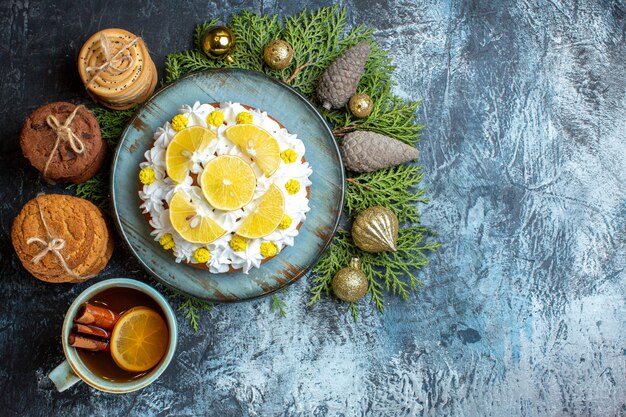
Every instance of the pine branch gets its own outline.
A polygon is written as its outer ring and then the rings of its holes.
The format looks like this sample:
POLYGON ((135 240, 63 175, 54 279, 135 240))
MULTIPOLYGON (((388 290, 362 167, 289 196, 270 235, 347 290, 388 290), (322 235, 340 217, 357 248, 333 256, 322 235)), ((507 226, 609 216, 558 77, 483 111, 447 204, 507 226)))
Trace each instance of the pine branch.
POLYGON ((153 281, 153 285, 160 291, 166 294, 171 300, 179 303, 176 311, 184 311, 184 316, 188 321, 195 333, 198 330, 201 318, 200 315, 202 311, 210 312, 213 308, 215 304, 192 297, 186 295, 173 288, 164 285, 159 282, 153 281))
MULTIPOLYGON (((100 127, 102 137, 107 143, 112 150, 116 147, 122 132, 131 117, 135 114, 137 107, 127 110, 117 111, 106 109, 102 107, 96 107, 91 110, 95 115, 100 127)), ((77 185, 73 184, 66 187, 66 189, 75 190, 75 194, 79 197, 89 200, 106 212, 109 212, 109 188, 108 186, 109 174, 107 167, 103 167, 95 176, 83 183, 77 185)))
POLYGON ((103 167, 95 176, 83 183, 79 184, 71 184, 65 188, 69 190, 74 190, 76 196, 90 201, 100 208, 105 212, 109 212, 109 192, 108 181, 109 173, 107 169, 103 167))
POLYGON ((333 276, 341 268, 347 266, 354 248, 348 232, 342 230, 338 230, 331 245, 325 254, 316 265, 312 268, 312 287, 310 291, 310 299, 308 305, 311 306, 321 299, 322 294, 329 295, 333 276))
MULTIPOLYGON (((365 67, 364 73, 359 83, 358 91, 368 94, 374 102, 374 107, 371 114, 366 118, 355 118, 347 109, 328 110, 322 109, 323 115, 337 128, 352 126, 390 136, 409 144, 415 145, 418 141, 420 132, 424 127, 415 122, 416 110, 420 103, 407 101, 395 96, 391 92, 393 85, 391 77, 395 68, 390 59, 388 52, 374 43, 365 67)), ((371 31, 359 26, 338 43, 342 51, 359 42, 371 39, 371 31)))
POLYGON ((202 39, 204 34, 209 28, 218 24, 218 18, 213 19, 196 25, 194 29, 194 45, 196 50, 201 51, 202 49, 202 39))
POLYGON ((370 291, 377 308, 382 312, 384 308, 382 292, 378 293, 382 287, 388 292, 400 297, 407 302, 411 291, 417 291, 424 283, 413 274, 429 264, 431 260, 426 256, 430 252, 435 252, 441 245, 431 240, 432 233, 429 229, 419 226, 414 226, 400 229, 397 244, 397 250, 393 252, 385 252, 374 254, 359 251, 364 271, 370 278, 370 291))
POLYGON ((420 133, 424 126, 415 122, 415 114, 420 102, 413 102, 405 101, 393 95, 388 91, 380 91, 376 93, 371 93, 367 87, 359 90, 368 94, 374 102, 374 107, 371 114, 366 118, 357 118, 347 111, 343 111, 340 113, 336 111, 324 111, 324 115, 332 122, 335 127, 342 126, 351 126, 354 130, 358 129, 372 131, 395 138, 405 143, 415 146, 419 140, 420 133))
POLYGON ((94 107, 92 110, 99 124, 102 137, 108 144, 113 150, 116 147, 122 132, 128 122, 136 112, 138 106, 133 107, 132 109, 117 111, 106 109, 102 107, 94 107))
POLYGON ((162 84, 165 85, 169 84, 180 78, 184 74, 180 66, 180 58, 179 54, 167 54, 165 58, 165 77, 162 81, 162 84))
POLYGON ((225 66, 225 61, 219 61, 211 59, 202 52, 197 50, 188 50, 166 55, 165 65, 166 71, 165 84, 168 84, 178 79, 184 74, 215 68, 219 68, 225 66))
POLYGON ((233 53, 235 67, 260 71, 272 76, 277 76, 283 73, 272 69, 264 65, 262 56, 264 47, 269 41, 279 38, 281 27, 276 16, 260 16, 248 11, 244 11, 239 14, 233 16, 229 25, 237 40, 233 53))
MULTIPOLYGON (((346 16, 345 9, 335 6, 310 12, 305 10, 298 14, 285 19, 283 35, 284 39, 291 44, 294 50, 294 58, 291 67, 296 68, 309 61, 307 68, 299 73, 298 77, 293 80, 291 85, 300 91, 304 96, 313 97, 318 79, 324 71, 332 62, 348 45, 357 43, 354 33, 350 35, 341 42, 341 38, 344 33, 346 24, 346 16)), ((369 31, 366 36, 372 35, 369 31)))
POLYGON ((383 288, 381 284, 376 280, 372 278, 371 273, 371 269, 367 266, 363 266, 363 269, 366 274, 368 274, 369 285, 368 292, 371 297, 371 301, 380 312, 384 312, 384 297, 383 288))
POLYGON ((346 185, 345 206, 350 217, 367 208, 378 205, 390 208, 398 216, 400 223, 417 223, 420 219, 417 203, 426 203, 430 200, 424 196, 426 189, 418 187, 424 175, 420 166, 410 165, 401 165, 391 168, 362 174, 347 178, 346 185))
POLYGON ((284 309, 286 306, 285 302, 278 298, 277 294, 273 294, 272 298, 271 307, 271 312, 278 312, 279 315, 284 318, 286 317, 286 313, 284 309))
POLYGON ((356 322, 358 318, 358 308, 357 303, 351 302, 353 303, 349 303, 349 308, 354 321, 356 322))
POLYGON ((193 328, 194 332, 198 331, 200 319, 200 315, 201 311, 211 311, 214 306, 213 304, 194 298, 186 296, 181 296, 183 300, 182 301, 176 311, 183 311, 185 312, 184 316, 188 321, 192 328, 193 328))

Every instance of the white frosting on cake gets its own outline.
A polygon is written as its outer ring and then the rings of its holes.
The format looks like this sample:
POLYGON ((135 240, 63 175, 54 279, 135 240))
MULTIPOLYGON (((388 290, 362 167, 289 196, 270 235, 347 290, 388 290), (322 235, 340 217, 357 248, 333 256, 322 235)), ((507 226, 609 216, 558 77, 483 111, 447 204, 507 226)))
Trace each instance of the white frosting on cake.
POLYGON ((273 120, 264 112, 257 110, 248 110, 238 103, 223 102, 219 108, 225 116, 224 124, 217 128, 206 124, 206 117, 216 109, 213 105, 196 102, 193 106, 183 105, 178 112, 188 118, 188 126, 206 126, 217 134, 217 138, 204 151, 191 156, 194 163, 191 172, 199 179, 202 173, 203 165, 216 156, 227 154, 246 157, 235 144, 226 139, 223 133, 226 128, 236 124, 236 116, 241 112, 248 111, 253 115, 253 124, 264 128, 276 138, 281 152, 291 147, 297 154, 296 162, 286 164, 282 159, 278 170, 268 179, 256 164, 252 163, 257 179, 257 187, 252 201, 240 210, 229 212, 213 210, 204 198, 199 187, 192 185, 193 179, 190 174, 181 184, 176 184, 166 175, 165 164, 165 154, 168 145, 176 133, 168 121, 154 133, 154 146, 145 153, 145 162, 140 163, 140 168, 150 167, 154 170, 156 179, 152 184, 146 185, 138 192, 142 202, 140 209, 150 217, 149 224, 154 229, 151 234, 157 242, 164 234, 171 234, 175 244, 173 251, 177 262, 197 263, 193 256, 194 251, 202 246, 208 248, 212 257, 206 265, 213 274, 227 272, 231 266, 235 269, 242 269, 245 274, 252 268, 259 268, 264 258, 260 252, 261 243, 271 241, 277 246, 279 253, 285 246, 293 246, 295 238, 298 234, 297 226, 306 219, 306 214, 310 209, 306 190, 311 184, 309 177, 313 173, 308 163, 302 161, 305 151, 304 143, 273 120), (271 184, 275 184, 283 191, 285 198, 285 213, 292 218, 291 225, 285 229, 277 229, 269 235, 262 238, 248 239, 246 251, 234 251, 229 243, 234 233, 247 213, 255 207, 258 199, 263 196, 271 184), (206 214, 224 228, 230 232, 208 245, 187 242, 173 229, 165 203, 170 201, 174 193, 182 189, 199 200, 206 209, 206 214), (300 190, 295 194, 289 194, 285 189, 285 183, 291 179, 300 181, 300 190))

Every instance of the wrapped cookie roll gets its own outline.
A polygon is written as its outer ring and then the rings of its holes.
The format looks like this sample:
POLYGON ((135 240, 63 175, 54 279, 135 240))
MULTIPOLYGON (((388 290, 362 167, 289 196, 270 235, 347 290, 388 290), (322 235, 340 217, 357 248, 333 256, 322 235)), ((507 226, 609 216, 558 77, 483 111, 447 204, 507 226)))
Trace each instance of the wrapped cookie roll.
POLYGON ((81 79, 90 95, 97 101, 110 108, 117 110, 127 109, 148 99, 156 88, 157 76, 156 68, 142 39, 135 35, 122 29, 105 29, 91 36, 81 48, 78 59, 78 69, 81 79))

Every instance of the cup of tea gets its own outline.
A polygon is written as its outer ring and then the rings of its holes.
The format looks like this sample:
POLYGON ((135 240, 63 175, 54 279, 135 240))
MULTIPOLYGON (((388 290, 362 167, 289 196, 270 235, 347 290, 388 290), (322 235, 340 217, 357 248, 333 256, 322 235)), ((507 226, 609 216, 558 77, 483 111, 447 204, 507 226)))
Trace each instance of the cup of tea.
POLYGON ((99 390, 112 393, 126 393, 141 389, 155 381, 165 370, 173 358, 177 343, 177 326, 175 313, 165 298, 154 288, 137 280, 122 278, 113 278, 94 284, 81 293, 70 306, 66 314, 61 333, 62 345, 66 360, 56 367, 49 376, 59 391, 64 391, 76 383, 82 381, 99 390))

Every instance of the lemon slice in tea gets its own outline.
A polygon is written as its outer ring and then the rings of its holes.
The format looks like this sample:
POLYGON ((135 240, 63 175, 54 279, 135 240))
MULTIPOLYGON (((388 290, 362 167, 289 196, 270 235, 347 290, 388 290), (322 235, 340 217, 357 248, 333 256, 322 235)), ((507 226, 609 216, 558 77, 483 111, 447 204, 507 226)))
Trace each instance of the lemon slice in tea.
POLYGON ((147 307, 135 307, 122 314, 112 331, 110 346, 111 357, 121 369, 132 372, 143 372, 149 370, 159 363, 165 354, 169 343, 169 331, 163 318, 155 311, 147 307))

